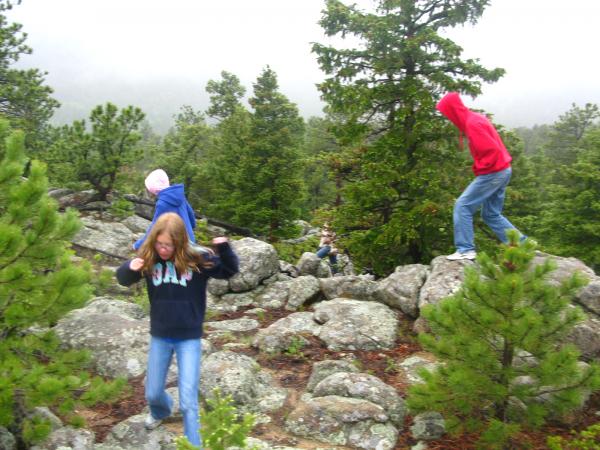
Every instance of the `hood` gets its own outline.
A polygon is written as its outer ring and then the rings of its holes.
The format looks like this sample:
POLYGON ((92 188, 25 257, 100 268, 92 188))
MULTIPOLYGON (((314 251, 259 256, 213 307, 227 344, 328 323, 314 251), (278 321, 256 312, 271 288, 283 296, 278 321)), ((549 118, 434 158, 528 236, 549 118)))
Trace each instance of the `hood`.
POLYGON ((443 97, 436 106, 437 111, 438 110, 448 119, 463 133, 465 132, 466 117, 472 112, 466 107, 465 107, 458 93, 454 92, 450 92, 443 97))
POLYGON ((185 202, 184 184, 176 184, 161 190, 158 194, 158 199, 167 203, 177 208, 185 202))

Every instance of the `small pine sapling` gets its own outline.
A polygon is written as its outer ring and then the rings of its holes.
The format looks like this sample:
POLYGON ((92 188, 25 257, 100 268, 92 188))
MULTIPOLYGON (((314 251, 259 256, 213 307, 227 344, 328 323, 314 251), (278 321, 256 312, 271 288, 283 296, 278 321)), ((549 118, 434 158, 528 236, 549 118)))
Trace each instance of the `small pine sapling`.
POLYGON ((579 351, 572 345, 565 344, 565 337, 584 316, 580 309, 571 303, 575 293, 586 283, 577 273, 557 287, 550 285, 545 278, 556 266, 549 260, 534 266, 535 244, 529 240, 520 243, 517 232, 509 232, 509 244, 503 245, 495 261, 484 253, 478 255, 476 267, 466 269, 464 285, 456 294, 422 310, 422 314, 428 322, 432 333, 422 333, 419 338, 424 348, 436 355, 442 364, 434 371, 421 370, 424 383, 410 387, 407 403, 412 412, 437 411, 444 415, 448 429, 456 433, 467 431, 481 432, 481 443, 487 448, 502 448, 521 426, 537 427, 543 424, 550 414, 560 415, 581 405, 584 395, 600 386, 600 371, 598 365, 579 363, 579 351))

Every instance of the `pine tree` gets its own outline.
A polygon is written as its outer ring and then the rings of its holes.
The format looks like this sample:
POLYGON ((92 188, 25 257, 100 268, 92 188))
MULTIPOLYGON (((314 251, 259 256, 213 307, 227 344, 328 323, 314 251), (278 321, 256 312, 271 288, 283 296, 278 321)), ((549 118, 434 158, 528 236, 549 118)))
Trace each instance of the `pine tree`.
POLYGON ((552 414, 561 414, 579 405, 584 394, 600 386, 600 368, 594 363, 582 369, 578 361, 579 352, 571 345, 563 344, 563 339, 583 316, 581 311, 570 304, 575 292, 585 283, 577 274, 557 287, 550 286, 544 279, 555 267, 549 260, 533 268, 534 246, 529 240, 519 245, 517 232, 510 232, 510 245, 504 246, 495 262, 483 252, 478 256, 476 268, 467 269, 464 283, 459 292, 436 305, 424 308, 422 312, 432 331, 419 336, 423 346, 437 356, 442 364, 434 372, 422 371, 424 383, 411 387, 407 401, 412 412, 434 410, 444 415, 449 429, 455 432, 468 431, 483 431, 481 440, 485 448, 502 448, 508 438, 519 430, 519 425, 538 427, 552 414))
POLYGON ((561 175, 562 183, 546 186, 549 193, 549 200, 546 204, 542 216, 540 236, 545 236, 545 244, 550 251, 556 254, 580 258, 595 270, 600 268, 600 195, 600 128, 596 128, 587 132, 585 136, 581 139, 575 161, 570 166, 563 166, 561 175))
POLYGON ((9 22, 6 16, 6 11, 10 10, 21 1, 0 0, 0 114, 8 120, 12 126, 26 131, 27 148, 31 153, 45 150, 43 145, 44 129, 55 110, 60 106, 59 102, 51 97, 53 90, 45 84, 46 73, 34 68, 28 69, 20 69, 15 67, 21 57, 32 53, 32 49, 25 44, 27 34, 22 32, 22 25, 9 22))
POLYGON ((44 327, 51 326, 68 311, 82 305, 91 295, 89 266, 74 266, 68 249, 70 240, 80 227, 75 211, 68 211, 63 215, 58 214, 56 203, 47 196, 47 182, 44 165, 36 161, 31 162, 28 178, 24 180, 21 175, 27 162, 24 156, 24 135, 20 132, 10 132, 7 121, 0 121, 0 154, 4 155, 0 167, 0 425, 9 428, 19 440, 20 448, 45 436, 50 430, 47 422, 26 418, 30 408, 40 405, 55 406, 58 412, 68 418, 77 402, 87 403, 97 401, 100 395, 109 400, 122 386, 122 381, 106 384, 99 379, 93 379, 82 370, 89 358, 84 352, 64 351, 52 332, 44 331, 44 327))
POLYGON ((131 106, 124 108, 120 111, 117 106, 107 102, 105 106, 99 105, 92 110, 89 120, 91 127, 90 132, 84 120, 73 122, 72 126, 65 126, 60 129, 59 135, 50 152, 49 162, 52 178, 63 185, 67 181, 81 182, 90 186, 98 192, 99 200, 104 200, 114 187, 119 173, 124 170, 125 166, 134 162, 141 156, 141 150, 136 144, 142 139, 139 131, 141 123, 145 116, 141 109, 131 106))
POLYGON ((157 159, 157 166, 165 170, 173 183, 179 182, 185 185, 188 200, 195 206, 202 197, 207 180, 202 177, 198 176, 206 162, 206 157, 209 153, 212 142, 212 129, 207 125, 203 114, 194 110, 189 106, 184 106, 175 119, 175 126, 169 131, 165 137, 157 159))
POLYGON ((242 225, 266 234, 273 240, 284 235, 290 227, 293 220, 298 219, 304 186, 301 176, 301 161, 299 149, 304 129, 303 119, 299 115, 297 107, 278 91, 277 77, 274 71, 268 67, 261 74, 254 85, 254 96, 248 101, 254 110, 251 121, 249 140, 239 159, 240 168, 233 198, 237 204, 236 214, 238 222, 242 225))

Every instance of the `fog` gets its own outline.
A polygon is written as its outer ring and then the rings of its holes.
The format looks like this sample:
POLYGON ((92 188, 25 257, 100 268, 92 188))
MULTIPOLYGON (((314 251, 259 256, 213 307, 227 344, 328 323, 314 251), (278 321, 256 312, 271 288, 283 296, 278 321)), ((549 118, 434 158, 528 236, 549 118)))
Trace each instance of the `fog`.
MULTIPOLYGON (((168 2, 152 0, 24 0, 7 14, 10 20, 22 24, 34 53, 23 58, 21 66, 36 67, 48 72, 46 81, 55 91, 54 96, 62 105, 55 115, 54 122, 63 123, 86 117, 94 106, 110 101, 120 106, 132 104, 141 107, 155 131, 164 132, 172 123, 172 118, 184 104, 203 111, 208 107, 208 95, 204 89, 209 79, 219 80, 222 69, 237 74, 249 94, 258 75, 267 64, 277 73, 281 92, 298 105, 303 116, 322 115, 323 105, 315 85, 325 79, 310 48, 312 42, 329 43, 318 24, 324 0, 172 0, 168 2)), ((600 36, 595 22, 600 15, 600 2, 593 0, 493 0, 478 24, 451 29, 446 34, 464 48, 464 57, 477 58, 488 68, 503 67, 508 73, 498 83, 484 86, 482 95, 476 99, 465 98, 465 104, 493 113, 496 121, 510 127, 552 123, 574 103, 600 103, 600 86, 597 80, 598 60, 594 51, 600 36)), ((357 3, 362 7, 370 7, 374 1, 362 0, 357 3)))

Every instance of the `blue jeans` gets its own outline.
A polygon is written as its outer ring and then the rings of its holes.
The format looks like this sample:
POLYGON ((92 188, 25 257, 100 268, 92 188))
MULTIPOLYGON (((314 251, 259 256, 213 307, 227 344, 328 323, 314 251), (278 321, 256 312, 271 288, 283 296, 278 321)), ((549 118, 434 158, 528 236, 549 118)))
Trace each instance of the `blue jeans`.
POLYGON ((473 214, 481 207, 481 215, 483 220, 492 230, 501 242, 507 243, 506 229, 516 229, 502 214, 506 189, 511 177, 512 169, 508 168, 502 171, 478 176, 473 180, 457 200, 454 207, 453 219, 454 225, 454 242, 458 251, 462 253, 475 250, 473 224, 473 214))
POLYGON ((334 254, 330 253, 331 251, 331 246, 327 245, 324 246, 319 248, 316 254, 321 259, 328 255, 329 255, 329 260, 331 265, 335 266, 337 263, 337 256, 334 254))
POLYGON ((163 419, 171 415, 173 401, 165 390, 167 373, 174 353, 176 354, 178 369, 178 385, 180 401, 180 409, 183 416, 184 428, 184 434, 192 444, 201 447, 201 440, 199 429, 198 389, 200 373, 201 339, 175 340, 151 336, 145 391, 145 395, 152 415, 155 419, 163 419))

